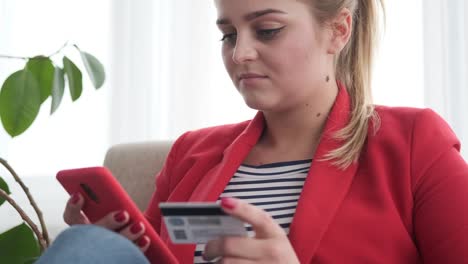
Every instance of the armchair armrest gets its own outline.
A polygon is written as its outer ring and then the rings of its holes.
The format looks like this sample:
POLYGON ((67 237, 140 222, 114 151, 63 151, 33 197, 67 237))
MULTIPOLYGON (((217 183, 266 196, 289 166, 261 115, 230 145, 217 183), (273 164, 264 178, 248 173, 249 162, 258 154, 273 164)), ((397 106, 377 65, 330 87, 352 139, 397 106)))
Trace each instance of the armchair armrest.
POLYGON ((107 151, 104 162, 104 166, 108 168, 118 180, 127 192, 141 210, 145 210, 155 189, 155 184, 156 174, 161 170, 167 155, 172 145, 173 141, 151 141, 149 142, 143 142, 120 144, 113 146, 107 151))

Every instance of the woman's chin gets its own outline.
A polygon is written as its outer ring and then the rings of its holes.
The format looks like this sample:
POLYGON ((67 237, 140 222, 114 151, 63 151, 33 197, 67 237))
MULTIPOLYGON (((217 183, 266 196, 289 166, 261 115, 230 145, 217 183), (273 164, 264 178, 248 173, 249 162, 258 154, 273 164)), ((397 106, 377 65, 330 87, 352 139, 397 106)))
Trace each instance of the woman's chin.
POLYGON ((247 106, 252 109, 260 111, 266 111, 271 110, 274 108, 271 103, 266 102, 265 100, 261 100, 249 98, 244 97, 244 100, 247 106))

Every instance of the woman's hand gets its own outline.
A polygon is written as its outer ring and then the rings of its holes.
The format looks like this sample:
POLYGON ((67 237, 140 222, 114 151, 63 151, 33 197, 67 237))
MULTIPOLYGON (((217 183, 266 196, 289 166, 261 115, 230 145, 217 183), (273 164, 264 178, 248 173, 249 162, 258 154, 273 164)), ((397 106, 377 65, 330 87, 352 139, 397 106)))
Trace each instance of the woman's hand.
POLYGON ((237 199, 231 198, 223 198, 221 202, 222 207, 225 212, 251 225, 255 233, 255 237, 251 238, 245 237, 227 237, 220 239, 211 241, 206 244, 205 250, 203 255, 205 260, 212 260, 221 257, 217 263, 300 263, 284 231, 274 220, 268 213, 259 208, 237 199))
POLYGON ((85 224, 93 224, 118 232, 125 237, 132 241, 144 252, 148 249, 150 243, 149 237, 143 235, 145 231, 145 226, 140 222, 127 226, 130 220, 129 215, 126 211, 116 211, 110 213, 94 223, 91 222, 81 210, 84 204, 84 198, 78 193, 72 195, 67 204, 63 216, 64 220, 68 225, 85 224))

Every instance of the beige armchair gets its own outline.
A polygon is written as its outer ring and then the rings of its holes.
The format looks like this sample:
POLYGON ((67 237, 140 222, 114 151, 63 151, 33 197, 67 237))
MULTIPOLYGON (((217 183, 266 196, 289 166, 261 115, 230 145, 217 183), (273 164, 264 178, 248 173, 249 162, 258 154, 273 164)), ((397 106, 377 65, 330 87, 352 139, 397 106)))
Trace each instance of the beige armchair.
POLYGON ((123 144, 115 145, 108 150, 105 157, 104 166, 108 168, 119 181, 124 188, 129 194, 141 210, 145 210, 147 206, 152 194, 155 190, 155 176, 161 169, 168 153, 172 145, 173 141, 153 141, 151 142, 144 142, 123 144))

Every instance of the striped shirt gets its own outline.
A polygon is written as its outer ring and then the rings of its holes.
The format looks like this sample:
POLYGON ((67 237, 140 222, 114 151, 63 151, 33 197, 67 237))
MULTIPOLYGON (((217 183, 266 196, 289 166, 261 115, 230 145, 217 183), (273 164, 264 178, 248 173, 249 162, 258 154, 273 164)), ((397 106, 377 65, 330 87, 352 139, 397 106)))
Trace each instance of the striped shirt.
MULTIPOLYGON (((262 209, 268 212, 285 231, 287 235, 289 232, 289 227, 295 212, 297 203, 311 164, 311 159, 295 161, 271 163, 259 166, 241 165, 233 176, 220 197, 233 197, 241 199, 262 209)), ((198 244, 195 251, 194 264, 207 263, 211 263, 203 260, 202 255, 205 244, 198 244)), ((254 232, 249 224, 246 224, 246 228, 250 237, 254 237, 254 232)))

